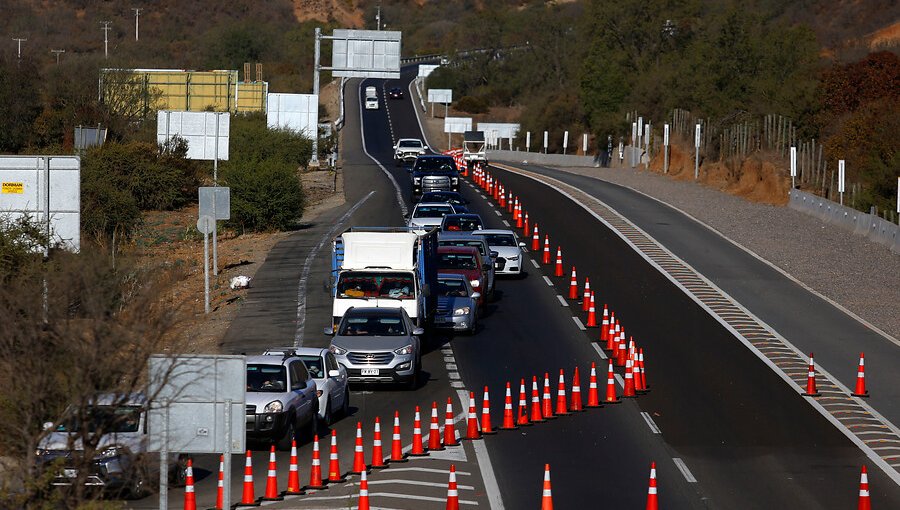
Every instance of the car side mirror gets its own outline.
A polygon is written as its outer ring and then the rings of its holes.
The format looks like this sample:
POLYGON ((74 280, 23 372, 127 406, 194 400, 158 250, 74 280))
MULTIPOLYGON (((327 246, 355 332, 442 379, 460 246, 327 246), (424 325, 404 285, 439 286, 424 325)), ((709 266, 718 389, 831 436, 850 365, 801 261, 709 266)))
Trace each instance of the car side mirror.
POLYGON ((326 326, 323 330, 324 334, 329 336, 333 336, 335 334, 333 326, 326 326))
POLYGON ((518 244, 518 246, 522 248, 526 247, 526 243, 521 241, 518 244))
POLYGON ((420 336, 425 334, 425 330, 424 329, 420 327, 417 327, 413 329, 412 334, 415 336, 420 336))
POLYGON ((425 145, 424 147, 423 145, 423 149, 427 151, 428 150, 430 150, 429 146, 425 145))
POLYGON ((478 299, 481 297, 481 293, 477 292, 473 292, 470 297, 474 299, 478 299))
POLYGON ((328 371, 328 376, 331 377, 339 377, 340 373, 340 371, 336 369, 332 369, 328 371))
POLYGON ((496 258, 495 259, 499 256, 499 252, 493 251, 490 252, 492 258, 496 258))

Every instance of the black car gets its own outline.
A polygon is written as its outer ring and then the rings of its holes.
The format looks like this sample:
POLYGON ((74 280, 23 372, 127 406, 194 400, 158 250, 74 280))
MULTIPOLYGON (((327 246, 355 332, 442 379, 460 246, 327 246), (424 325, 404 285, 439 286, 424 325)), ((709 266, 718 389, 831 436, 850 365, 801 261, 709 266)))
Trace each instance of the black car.
POLYGON ((439 191, 449 191, 458 192, 460 177, 455 161, 452 157, 444 155, 425 155, 417 157, 411 170, 412 190, 411 201, 415 202, 417 197, 424 193, 439 191))
POLYGON ((398 87, 393 87, 395 88, 390 89, 388 93, 388 97, 391 99, 402 99, 404 98, 404 94, 402 89, 398 87))
POLYGON ((428 192, 423 194, 420 200, 421 202, 432 203, 449 203, 453 205, 454 209, 460 213, 467 213, 468 211, 466 205, 470 202, 463 198, 460 193, 452 191, 435 191, 433 192, 428 192))

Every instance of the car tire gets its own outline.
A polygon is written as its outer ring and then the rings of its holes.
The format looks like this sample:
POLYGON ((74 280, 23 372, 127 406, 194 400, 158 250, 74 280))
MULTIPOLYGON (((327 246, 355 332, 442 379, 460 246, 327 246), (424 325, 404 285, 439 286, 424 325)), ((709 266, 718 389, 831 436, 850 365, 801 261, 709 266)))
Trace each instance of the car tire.
POLYGON ((149 487, 150 479, 145 466, 138 466, 133 468, 129 481, 126 495, 129 500, 135 500, 142 499, 148 496, 150 491, 149 487))
POLYGON ((341 409, 341 416, 346 417, 350 415, 350 392, 349 388, 345 388, 344 398, 341 409))
POLYGON ((289 451, 292 446, 292 442, 296 439, 297 435, 295 425, 295 419, 288 420, 289 421, 284 434, 281 438, 277 440, 276 444, 276 448, 280 451, 289 451))

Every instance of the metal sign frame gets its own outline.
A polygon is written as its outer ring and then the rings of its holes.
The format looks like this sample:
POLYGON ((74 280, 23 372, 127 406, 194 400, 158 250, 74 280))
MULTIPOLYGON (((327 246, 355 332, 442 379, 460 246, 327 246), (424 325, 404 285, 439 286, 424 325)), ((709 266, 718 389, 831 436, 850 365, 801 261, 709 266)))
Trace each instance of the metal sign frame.
POLYGON ((325 70, 331 70, 334 77, 347 77, 400 79, 400 57, 402 33, 397 31, 359 30, 335 29, 331 37, 324 37, 333 41, 332 48, 332 67, 320 67, 325 70))

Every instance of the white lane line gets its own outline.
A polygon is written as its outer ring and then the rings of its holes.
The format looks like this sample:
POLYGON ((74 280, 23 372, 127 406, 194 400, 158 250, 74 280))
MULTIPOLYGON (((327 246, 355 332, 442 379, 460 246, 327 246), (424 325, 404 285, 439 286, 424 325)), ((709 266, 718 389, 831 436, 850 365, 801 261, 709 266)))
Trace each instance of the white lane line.
POLYGON ((563 296, 557 294, 556 296, 560 303, 562 307, 569 307, 569 305, 563 296))
MULTIPOLYGON (((368 480, 368 485, 397 484, 411 485, 429 487, 446 488, 448 483, 442 483, 397 479, 387 479, 385 480, 368 480)), ((457 489, 468 490, 474 490, 474 487, 469 485, 457 485, 457 489)), ((359 485, 357 482, 352 485, 359 485)))
POLYGON ((574 316, 572 318, 573 320, 576 324, 579 329, 586 332, 586 328, 578 317, 574 316))
POLYGON ((530 261, 534 267, 535 268, 537 269, 541 267, 540 266, 539 263, 535 260, 534 259, 530 259, 530 261))
POLYGON ((305 259, 300 279, 298 283, 297 296, 297 329, 295 330, 294 345, 296 348, 302 346, 304 331, 305 333, 306 315, 307 289, 307 284, 312 262, 316 258, 319 251, 327 242, 333 238, 335 233, 347 219, 367 201, 376 191, 371 191, 346 212, 321 238, 318 243, 309 253, 305 259))
MULTIPOLYGON (((398 202, 401 212, 404 217, 408 215, 408 209, 403 199, 401 190, 399 185, 392 173, 385 168, 381 163, 368 152, 366 142, 363 118, 363 110, 362 101, 360 101, 359 109, 360 127, 360 132, 363 152, 379 167, 392 183, 395 189, 397 202, 398 202)), ((360 96, 362 92, 362 86, 365 80, 360 80, 360 96)))
POLYGON ((508 227, 510 227, 510 223, 506 220, 503 220, 504 225, 508 227))
POLYGON ((650 415, 646 412, 641 412, 640 414, 644 419, 651 431, 655 434, 661 434, 660 430, 650 415))
POLYGON ((460 380, 461 378, 459 373, 455 371, 451 371, 449 372, 448 373, 448 377, 451 379, 456 380, 460 380))
POLYGON ((614 376, 617 382, 620 386, 624 388, 624 380, 622 376, 620 374, 616 373, 614 376))
POLYGON ((545 275, 544 274, 543 278, 545 282, 546 282, 548 286, 553 286, 553 282, 545 275))
POLYGON ((608 359, 607 355, 605 353, 600 346, 596 343, 591 342, 591 345, 598 354, 600 358, 604 360, 608 359))
POLYGON ((451 381, 451 387, 456 388, 464 388, 465 386, 463 382, 459 381, 451 381))
MULTIPOLYGON (((477 463, 481 472, 487 496, 490 503, 489 507, 493 510, 504 510, 502 498, 497 480, 492 465, 488 451, 483 441, 472 441, 471 443, 475 452, 477 463)), ((458 390, 457 395, 463 409, 467 409, 469 394, 463 390, 458 390)))
POLYGON ((458 369, 457 364, 453 363, 448 363, 447 362, 446 367, 448 371, 457 371, 458 369))
POLYGON ((676 466, 681 472, 685 478, 687 482, 692 483, 698 482, 681 458, 674 458, 672 459, 676 466))
POLYGON ((444 356, 443 360, 444 360, 445 363, 455 363, 455 359, 452 355, 450 356, 444 356))
POLYGON ((501 212, 498 210, 494 210, 495 214, 499 217, 500 216, 502 216, 501 212))
MULTIPOLYGON (((448 471, 446 470, 432 468, 418 467, 404 467, 400 468, 391 466, 390 473, 411 471, 414 472, 421 472, 439 474, 443 475, 447 475, 448 471)), ((471 476, 471 472, 463 471, 456 471, 457 476, 471 476)))
MULTIPOLYGON (((370 498, 375 497, 397 498, 440 503, 444 503, 447 498, 440 498, 383 492, 369 492, 370 498)), ((332 496, 322 496, 304 497, 302 501, 324 501, 345 500, 358 498, 359 494, 348 494, 350 495, 332 496)), ((459 500, 459 504, 478 506, 477 501, 465 500, 459 500)))

